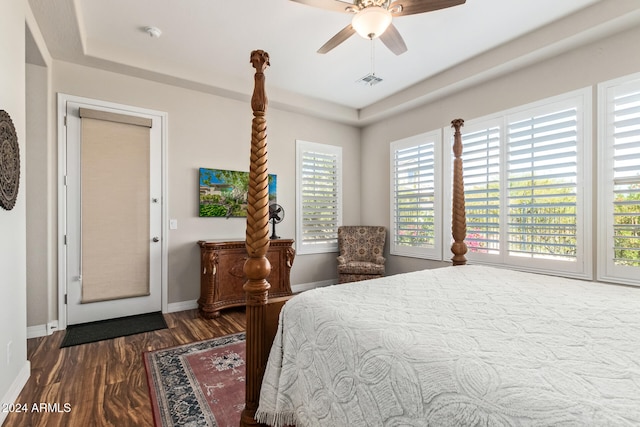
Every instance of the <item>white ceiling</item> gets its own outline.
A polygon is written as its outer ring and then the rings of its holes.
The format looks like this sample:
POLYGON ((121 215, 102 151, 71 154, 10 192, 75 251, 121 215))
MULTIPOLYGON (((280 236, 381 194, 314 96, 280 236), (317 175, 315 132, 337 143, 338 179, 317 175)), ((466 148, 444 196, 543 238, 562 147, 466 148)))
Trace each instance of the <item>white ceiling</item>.
POLYGON ((424 92, 438 92, 439 87, 423 88, 421 96, 406 95, 442 76, 443 71, 464 63, 469 72, 461 80, 467 80, 511 62, 515 63, 547 49, 549 55, 570 47, 593 32, 620 30, 621 21, 628 25, 637 24, 639 0, 467 0, 466 4, 425 14, 396 17, 394 23, 408 45, 408 52, 396 57, 378 40, 374 41, 374 73, 384 81, 370 88, 355 81, 372 71, 371 42, 355 35, 324 56, 315 51, 332 36, 350 22, 351 15, 323 10, 286 0, 30 0, 30 5, 53 58, 107 69, 239 98, 245 98, 251 93, 253 70, 249 62, 249 53, 256 48, 266 50, 271 56, 271 67, 266 71, 269 99, 292 109, 326 111, 355 124, 402 107, 424 97, 424 92), (483 66, 472 62, 478 58, 501 49, 500 58, 485 60, 483 66), (156 26, 162 30, 161 38, 152 38, 142 29, 146 26, 156 26))

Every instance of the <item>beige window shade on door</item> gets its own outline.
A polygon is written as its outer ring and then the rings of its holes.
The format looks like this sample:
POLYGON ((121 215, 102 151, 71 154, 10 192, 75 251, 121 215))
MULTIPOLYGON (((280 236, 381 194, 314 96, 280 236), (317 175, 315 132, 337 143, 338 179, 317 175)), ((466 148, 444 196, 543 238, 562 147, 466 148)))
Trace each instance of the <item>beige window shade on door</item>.
POLYGON ((151 119, 80 108, 81 126, 81 251, 82 301, 84 303, 149 295, 150 231, 150 133, 151 119))

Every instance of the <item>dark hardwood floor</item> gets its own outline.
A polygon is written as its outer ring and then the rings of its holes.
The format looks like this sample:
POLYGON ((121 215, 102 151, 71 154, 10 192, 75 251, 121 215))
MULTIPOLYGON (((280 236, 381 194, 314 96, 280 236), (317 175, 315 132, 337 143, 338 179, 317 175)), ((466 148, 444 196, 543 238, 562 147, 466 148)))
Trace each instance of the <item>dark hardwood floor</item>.
POLYGON ((15 403, 26 406, 27 412, 10 412, 2 427, 53 427, 57 426, 98 427, 108 426, 121 427, 154 426, 142 353, 148 351, 226 335, 244 331, 246 326, 244 307, 224 310, 219 318, 209 320, 198 317, 196 310, 165 314, 165 318, 169 328, 157 331, 61 349, 59 347, 65 331, 56 332, 50 336, 28 340, 28 358, 31 363, 31 376, 15 403), (34 405, 47 405, 48 411, 33 411, 34 405), (50 413, 51 409, 61 411, 50 413))

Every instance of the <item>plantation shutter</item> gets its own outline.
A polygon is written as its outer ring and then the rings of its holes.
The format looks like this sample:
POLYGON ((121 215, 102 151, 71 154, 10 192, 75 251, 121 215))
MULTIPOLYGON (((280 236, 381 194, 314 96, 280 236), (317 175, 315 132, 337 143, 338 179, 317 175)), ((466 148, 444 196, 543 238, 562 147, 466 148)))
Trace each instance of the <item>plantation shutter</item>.
MULTIPOLYGON (((507 132, 507 220, 508 252, 510 256, 567 261, 577 261, 577 184, 578 168, 577 149, 578 121, 577 108, 572 107, 539 114, 508 122, 507 132)), ((544 109, 549 111, 552 106, 544 109)))
POLYGON ((619 265, 627 265, 640 267, 640 258, 638 254, 640 250, 640 110, 640 91, 617 97, 614 101, 614 127, 613 142, 614 170, 613 182, 614 204, 613 225, 614 247, 614 264, 619 265))
POLYGON ((441 255, 440 223, 438 185, 436 178, 439 174, 438 159, 436 151, 440 138, 438 133, 422 135, 393 143, 391 147, 392 202, 391 223, 392 234, 391 239, 391 253, 400 255, 417 256, 439 259, 441 255))
POLYGON ((463 147, 463 174, 464 180, 467 234, 466 241, 470 254, 499 254, 500 248, 500 125, 489 125, 478 130, 468 129, 462 135, 463 147))
POLYGON ((298 216, 297 239, 301 253, 313 253, 337 251, 337 231, 341 223, 341 159, 342 151, 340 147, 297 141, 298 173, 297 185, 298 209, 298 216))
POLYGON ((607 163, 602 169, 606 187, 601 190, 606 206, 605 233, 600 237, 606 242, 606 260, 604 272, 600 277, 607 280, 614 279, 630 280, 637 283, 640 276, 640 78, 609 87, 602 97, 605 103, 606 120, 604 134, 601 143, 602 153, 601 157, 607 163))

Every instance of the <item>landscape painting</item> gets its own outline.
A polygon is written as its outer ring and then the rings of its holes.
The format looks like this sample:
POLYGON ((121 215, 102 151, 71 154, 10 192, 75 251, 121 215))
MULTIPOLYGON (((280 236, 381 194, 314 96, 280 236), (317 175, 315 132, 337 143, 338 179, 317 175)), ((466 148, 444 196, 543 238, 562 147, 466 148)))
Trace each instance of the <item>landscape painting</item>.
MULTIPOLYGON (((226 218, 235 217, 246 217, 247 200, 249 181, 249 173, 247 172, 203 168, 199 168, 199 217, 222 217, 226 218)), ((269 204, 276 203, 276 195, 277 179, 276 175, 269 174, 268 178, 269 204)))

